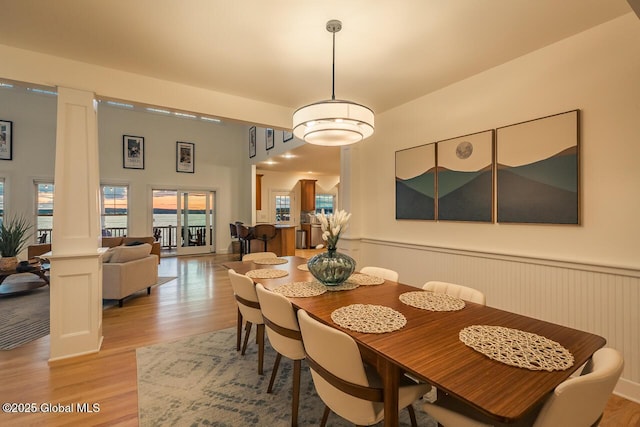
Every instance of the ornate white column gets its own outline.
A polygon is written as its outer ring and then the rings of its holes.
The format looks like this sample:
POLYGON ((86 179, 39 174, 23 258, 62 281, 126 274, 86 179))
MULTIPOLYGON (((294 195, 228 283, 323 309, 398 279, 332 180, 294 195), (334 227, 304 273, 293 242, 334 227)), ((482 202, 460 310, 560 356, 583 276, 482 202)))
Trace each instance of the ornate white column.
POLYGON ((100 233, 100 204, 99 163, 97 128, 97 106, 93 93, 59 86, 58 91, 54 207, 52 239, 50 301, 50 360, 54 360, 96 352, 100 349, 102 341, 102 272, 101 253, 99 249, 100 233))

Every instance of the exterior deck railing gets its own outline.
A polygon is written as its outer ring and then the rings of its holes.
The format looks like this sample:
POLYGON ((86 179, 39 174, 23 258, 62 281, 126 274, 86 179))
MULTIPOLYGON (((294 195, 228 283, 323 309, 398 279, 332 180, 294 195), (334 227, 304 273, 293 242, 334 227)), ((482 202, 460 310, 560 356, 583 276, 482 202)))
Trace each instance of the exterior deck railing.
MULTIPOLYGON (((182 232, 178 237, 177 232, 177 226, 171 225, 166 226, 158 226, 153 228, 153 235, 160 243, 162 248, 170 250, 177 247, 178 238, 179 236, 182 243, 182 232)), ((205 246, 206 226, 188 226, 188 246, 205 246)), ((107 227, 102 230, 102 236, 107 236, 118 237, 127 235, 127 228, 123 227, 107 227)), ((52 228, 46 229, 38 229, 36 235, 37 243, 51 243, 52 228)), ((213 227, 210 227, 210 244, 213 244, 213 227)))

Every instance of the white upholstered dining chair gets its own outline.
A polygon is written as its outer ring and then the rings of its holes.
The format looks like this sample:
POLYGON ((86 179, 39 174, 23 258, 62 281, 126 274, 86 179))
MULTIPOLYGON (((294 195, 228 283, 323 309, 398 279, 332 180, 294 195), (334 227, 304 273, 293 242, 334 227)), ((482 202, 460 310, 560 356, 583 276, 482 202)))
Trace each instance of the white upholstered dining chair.
POLYGON ((371 266, 367 266, 360 269, 360 273, 382 278, 389 281, 398 282, 399 274, 393 270, 380 267, 371 266))
MULTIPOLYGON (((365 426, 376 424, 384 419, 384 406, 382 380, 373 368, 364 364, 356 342, 345 333, 311 318, 305 310, 298 310, 298 319, 305 349, 307 363, 311 370, 312 377, 317 393, 326 406, 321 425, 325 425, 330 411, 355 424, 365 426)), ((408 408, 411 418, 412 426, 416 425, 415 413, 411 404, 430 389, 429 385, 410 382, 405 377, 406 385, 401 384, 399 390, 399 408, 408 408)))
MULTIPOLYGON (((598 425, 607 402, 621 374, 624 365, 622 356, 618 351, 612 348, 602 348, 594 353, 592 357, 585 366, 580 376, 570 378, 556 387, 554 391, 545 402, 533 422, 532 427, 585 427, 598 425)), ((424 410, 440 424, 446 427, 486 427, 492 425, 479 414, 475 414, 470 408, 456 408, 473 417, 466 416, 457 411, 438 406, 437 402, 424 404, 424 410)))
POLYGON ((271 394, 282 356, 289 358, 293 361, 292 402, 291 421, 292 427, 297 427, 300 389, 301 362, 305 357, 304 347, 295 311, 291 303, 286 297, 268 290, 258 283, 256 289, 269 341, 277 353, 267 392, 271 394))
POLYGON ((485 295, 481 291, 465 286, 446 282, 436 281, 429 281, 423 285, 423 289, 437 293, 445 294, 475 303, 485 305, 486 301, 485 295))
POLYGON ((277 256, 275 253, 271 252, 255 252, 253 253, 249 253, 244 255, 242 259, 242 261, 251 261, 257 259, 272 258, 276 258, 277 256))
POLYGON ((237 316, 237 337, 236 350, 240 349, 243 319, 246 323, 244 340, 241 353, 243 356, 245 353, 249 337, 253 324, 257 325, 258 359, 258 374, 263 375, 264 345, 264 322, 253 280, 245 275, 236 273, 234 269, 229 269, 228 273, 231 283, 238 308, 237 316))

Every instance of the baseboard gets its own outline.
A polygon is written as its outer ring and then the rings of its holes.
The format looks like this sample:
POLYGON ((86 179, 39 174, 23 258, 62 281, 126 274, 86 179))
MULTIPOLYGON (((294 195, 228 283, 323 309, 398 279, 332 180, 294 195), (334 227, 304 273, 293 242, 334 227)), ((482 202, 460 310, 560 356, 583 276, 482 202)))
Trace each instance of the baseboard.
POLYGON ((613 393, 628 400, 638 403, 640 403, 640 384, 632 381, 622 378, 618 382, 613 393))

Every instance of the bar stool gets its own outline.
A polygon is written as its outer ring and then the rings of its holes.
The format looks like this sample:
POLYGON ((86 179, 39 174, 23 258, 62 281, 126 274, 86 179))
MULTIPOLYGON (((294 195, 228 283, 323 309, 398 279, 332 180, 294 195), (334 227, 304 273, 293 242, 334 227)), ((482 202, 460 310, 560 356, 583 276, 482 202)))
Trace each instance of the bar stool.
POLYGON ((242 260, 243 255, 250 252, 250 241, 256 238, 253 233, 253 230, 247 227, 240 223, 236 223, 237 235, 240 241, 241 245, 241 260, 242 260))
POLYGON ((254 227, 254 234, 256 239, 263 241, 264 245, 264 251, 267 252, 267 241, 273 239, 276 235, 277 230, 275 226, 271 224, 259 224, 254 227))

